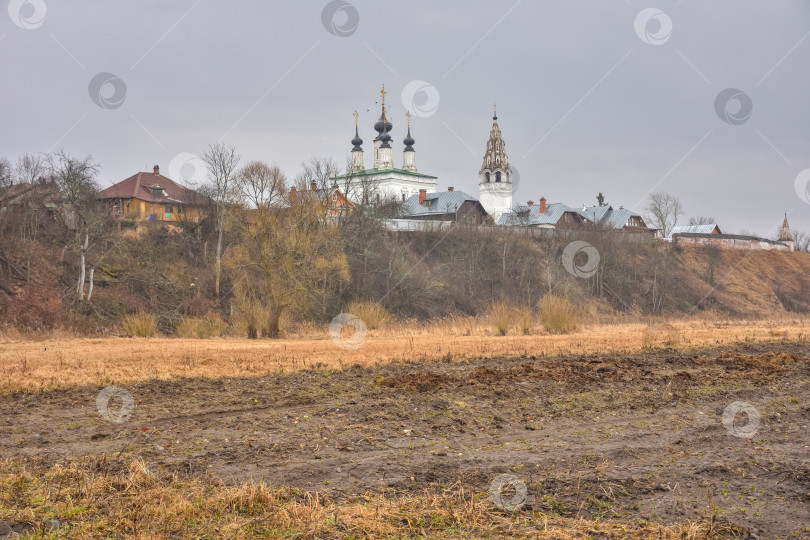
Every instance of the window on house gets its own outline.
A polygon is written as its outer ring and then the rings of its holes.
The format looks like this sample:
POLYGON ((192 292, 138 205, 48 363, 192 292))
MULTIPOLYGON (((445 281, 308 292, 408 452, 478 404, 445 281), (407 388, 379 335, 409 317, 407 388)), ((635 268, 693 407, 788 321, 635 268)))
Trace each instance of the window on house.
POLYGON ((337 200, 337 196, 338 195, 334 194, 332 196, 332 201, 336 202, 337 200))
POLYGON ((406 199, 406 194, 404 193, 402 193, 401 198, 402 196, 402 201, 405 201, 406 199))
POLYGON ((165 205, 165 211, 168 215, 168 213, 173 213, 174 211, 173 206, 169 205, 165 205))

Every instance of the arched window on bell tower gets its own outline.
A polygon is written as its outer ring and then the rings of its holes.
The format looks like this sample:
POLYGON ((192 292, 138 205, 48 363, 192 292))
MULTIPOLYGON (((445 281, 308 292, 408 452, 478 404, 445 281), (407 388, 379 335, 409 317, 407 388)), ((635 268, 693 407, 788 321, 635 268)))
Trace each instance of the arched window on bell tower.
POLYGON ((501 181, 501 172, 499 171, 497 172, 496 173, 496 180, 495 178, 496 183, 502 182, 501 181))
POLYGON ((490 173, 486 171, 485 176, 486 183, 490 183, 490 173))

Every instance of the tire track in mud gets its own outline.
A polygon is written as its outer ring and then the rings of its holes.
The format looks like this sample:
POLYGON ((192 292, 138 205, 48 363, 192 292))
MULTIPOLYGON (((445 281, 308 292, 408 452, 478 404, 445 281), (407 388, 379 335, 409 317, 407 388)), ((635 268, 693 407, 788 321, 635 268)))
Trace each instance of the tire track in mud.
POLYGON ((72 455, 139 454, 157 474, 214 474, 229 484, 257 480, 352 496, 371 490, 410 494, 463 480, 482 491, 497 473, 514 473, 528 482, 532 505, 544 511, 564 511, 592 517, 613 511, 632 520, 647 517, 676 522, 706 509, 708 491, 737 521, 784 536, 802 524, 803 516, 810 515, 809 430, 799 429, 810 413, 810 361, 802 356, 806 343, 773 343, 688 351, 651 351, 643 354, 470 360, 461 363, 407 364, 330 371, 314 370, 271 378, 148 382, 130 389, 141 402, 129 422, 105 425, 93 408, 96 387, 21 398, 0 396, 0 424, 0 451, 4 457, 36 457, 46 466, 72 455), (730 436, 720 421, 724 407, 735 400, 751 401, 763 414, 759 435, 748 440, 730 436))

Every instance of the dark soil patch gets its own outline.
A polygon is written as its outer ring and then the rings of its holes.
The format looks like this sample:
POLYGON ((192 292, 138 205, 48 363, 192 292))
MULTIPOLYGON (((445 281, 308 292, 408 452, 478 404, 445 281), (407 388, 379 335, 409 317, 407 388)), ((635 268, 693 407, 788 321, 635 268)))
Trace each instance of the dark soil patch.
POLYGON ((419 373, 412 373, 382 379, 381 386, 392 388, 399 388, 424 392, 440 388, 455 380, 442 374, 427 372, 421 372, 419 373))
POLYGON ((810 347, 806 342, 785 342, 682 351, 654 350, 641 353, 553 357, 486 358, 456 363, 394 364, 370 368, 352 366, 338 371, 315 369, 284 375, 239 379, 155 381, 127 386, 137 405, 129 420, 119 424, 107 422, 95 409, 99 387, 0 396, 0 456, 28 461, 33 468, 52 467, 69 457, 138 454, 157 474, 212 475, 231 485, 251 480, 288 485, 338 498, 360 496, 369 491, 406 495, 438 490, 460 481, 484 494, 497 474, 510 473, 526 482, 530 508, 563 515, 677 522, 718 511, 720 517, 766 537, 807 536, 810 518, 810 347), (733 416, 730 429, 723 424, 724 412, 737 401, 754 406, 760 423, 750 429, 747 415, 733 416))

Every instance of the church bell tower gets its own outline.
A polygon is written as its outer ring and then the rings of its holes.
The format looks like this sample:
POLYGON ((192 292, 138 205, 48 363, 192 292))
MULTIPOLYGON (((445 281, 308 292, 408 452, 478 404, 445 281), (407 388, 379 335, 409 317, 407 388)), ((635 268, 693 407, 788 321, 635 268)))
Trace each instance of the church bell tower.
POLYGON ((479 173, 479 199, 483 207, 496 221, 503 213, 511 211, 513 190, 512 173, 505 150, 505 146, 497 120, 497 109, 494 109, 493 122, 483 161, 479 173))

